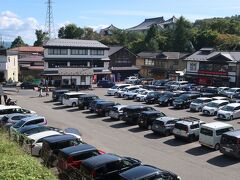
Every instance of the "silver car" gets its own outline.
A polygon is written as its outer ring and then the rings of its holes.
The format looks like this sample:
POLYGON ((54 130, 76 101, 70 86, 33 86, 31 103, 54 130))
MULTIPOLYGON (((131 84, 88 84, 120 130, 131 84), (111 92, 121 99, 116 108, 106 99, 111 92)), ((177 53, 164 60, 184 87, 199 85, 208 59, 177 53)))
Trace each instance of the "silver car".
POLYGON ((111 117, 113 119, 118 120, 122 120, 123 114, 123 110, 126 106, 127 108, 127 105, 115 105, 117 106, 113 106, 109 113, 109 117, 111 117))
POLYGON ((217 117, 220 119, 228 120, 232 120, 236 118, 239 118, 240 116, 240 103, 231 103, 226 105, 217 112, 217 117))

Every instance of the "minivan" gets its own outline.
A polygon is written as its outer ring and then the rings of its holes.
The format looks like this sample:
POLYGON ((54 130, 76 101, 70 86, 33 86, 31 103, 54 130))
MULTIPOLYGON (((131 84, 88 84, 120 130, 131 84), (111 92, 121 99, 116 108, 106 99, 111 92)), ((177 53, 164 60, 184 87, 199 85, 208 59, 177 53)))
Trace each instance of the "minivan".
POLYGON ((220 146, 220 141, 222 134, 229 131, 233 131, 234 130, 232 125, 220 122, 213 122, 211 123, 204 124, 200 127, 199 142, 200 144, 204 146, 211 147, 209 148, 214 148, 215 150, 219 150, 220 146))
POLYGON ((233 130, 235 131, 230 131, 223 134, 222 135, 220 143, 220 152, 224 154, 225 155, 231 156, 236 158, 240 158, 240 130, 233 130))
POLYGON ((85 93, 79 92, 68 92, 70 93, 66 93, 63 95, 62 102, 63 105, 68 106, 76 107, 78 104, 78 98, 82 96, 83 95, 85 95, 85 93))

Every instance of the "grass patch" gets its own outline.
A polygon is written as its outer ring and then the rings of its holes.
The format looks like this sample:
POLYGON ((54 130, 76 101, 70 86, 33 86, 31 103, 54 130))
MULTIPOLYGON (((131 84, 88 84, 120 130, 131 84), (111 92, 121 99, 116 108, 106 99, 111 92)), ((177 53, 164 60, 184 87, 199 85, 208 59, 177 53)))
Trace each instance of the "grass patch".
POLYGON ((9 180, 53 180, 57 179, 50 170, 41 165, 39 161, 33 157, 32 157, 24 152, 17 144, 8 140, 8 136, 1 130, 0 131, 0 179, 9 180))

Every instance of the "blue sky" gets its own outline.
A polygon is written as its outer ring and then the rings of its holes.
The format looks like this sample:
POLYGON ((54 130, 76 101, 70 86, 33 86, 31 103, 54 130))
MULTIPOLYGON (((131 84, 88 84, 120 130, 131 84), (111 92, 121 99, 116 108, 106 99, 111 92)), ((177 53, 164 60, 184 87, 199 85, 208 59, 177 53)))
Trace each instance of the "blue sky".
MULTIPOLYGON (((117 1, 111 0, 53 0, 53 12, 55 29, 57 29, 65 24, 74 23, 81 27, 91 27, 97 30, 112 24, 120 28, 128 28, 136 25, 143 21, 146 18, 162 16, 166 19, 174 15, 178 17, 182 15, 189 20, 192 21, 199 19, 214 17, 220 17, 231 16, 236 14, 240 14, 240 0, 180 0, 121 0, 117 1)), ((17 35, 21 35, 23 37, 24 41, 30 44, 35 40, 35 34, 34 36, 35 29, 44 29, 46 14, 46 0, 0 0, 0 35, 2 35, 5 40, 13 40, 17 35)))

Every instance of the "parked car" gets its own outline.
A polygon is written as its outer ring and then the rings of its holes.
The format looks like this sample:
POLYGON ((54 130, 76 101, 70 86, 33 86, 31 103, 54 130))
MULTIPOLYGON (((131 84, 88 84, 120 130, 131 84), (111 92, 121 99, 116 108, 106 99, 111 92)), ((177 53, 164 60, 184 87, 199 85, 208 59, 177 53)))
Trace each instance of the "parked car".
POLYGON ((115 105, 117 106, 113 106, 112 108, 109 112, 109 116, 113 119, 118 120, 122 120, 123 116, 123 110, 126 106, 127 108, 127 105, 115 105))
POLYGON ((190 107, 190 111, 195 111, 199 112, 203 110, 202 109, 206 104, 213 100, 211 99, 213 98, 202 97, 200 97, 196 99, 191 102, 190 107))
POLYGON ((230 89, 229 87, 218 87, 218 94, 220 94, 224 91, 226 91, 230 89))
POLYGON ((164 94, 164 92, 160 92, 154 91, 156 92, 152 92, 148 93, 146 97, 145 98, 145 102, 148 104, 152 104, 157 103, 159 98, 164 94))
POLYGON ((35 114, 37 113, 31 110, 25 109, 18 106, 12 105, 8 106, 2 105, 0 105, 0 119, 1 119, 6 115, 18 113, 23 114, 35 114))
POLYGON ((221 108, 229 103, 229 101, 225 100, 215 100, 210 102, 202 108, 202 113, 205 115, 211 116, 213 115, 217 115, 217 111, 221 108))
POLYGON ((59 150, 57 164, 57 168, 59 173, 68 175, 68 174, 72 169, 73 168, 77 168, 79 169, 82 162, 82 161, 91 157, 96 156, 103 154, 104 154, 104 152, 97 149, 95 147, 88 144, 78 144, 80 145, 64 148, 59 150))
POLYGON ((96 95, 92 94, 86 94, 88 95, 83 95, 78 98, 78 108, 81 109, 89 109, 90 103, 95 100, 100 98, 96 95))
POLYGON ((181 180, 181 178, 175 174, 169 171, 168 171, 161 169, 148 165, 142 165, 135 167, 123 172, 120 174, 121 180, 181 180))
POLYGON ((192 142, 196 140, 199 140, 199 134, 201 125, 205 123, 199 119, 194 117, 186 117, 184 118, 180 118, 175 124, 175 126, 173 130, 173 134, 176 139, 179 138, 185 139, 189 141, 190 142, 192 142))
POLYGON ((109 113, 113 106, 117 105, 115 102, 111 101, 101 101, 97 103, 96 106, 95 112, 99 115, 107 117, 109 116, 109 113))
POLYGON ((63 89, 56 89, 52 91, 52 99, 53 101, 57 101, 61 102, 62 101, 61 97, 62 99, 62 95, 68 92, 69 92, 69 90, 63 89))
POLYGON ((33 116, 37 114, 24 114, 18 113, 14 113, 12 114, 8 114, 2 117, 2 119, 0 121, 0 127, 5 126, 8 124, 10 126, 16 123, 22 119, 27 117, 29 116, 33 116))
POLYGON ((22 82, 20 86, 21 89, 35 89, 33 88, 38 87, 38 85, 30 82, 22 82))
POLYGON ((240 103, 230 103, 226 105, 218 110, 217 115, 217 116, 219 119, 228 120, 232 120, 240 117, 240 103))
POLYGON ((240 93, 235 93, 237 94, 234 94, 232 98, 232 102, 240 103, 240 93))
POLYGON ((110 88, 114 86, 116 84, 108 80, 99 80, 97 84, 97 87, 106 88, 110 88))
POLYGON ((203 91, 207 93, 212 93, 216 95, 218 94, 218 88, 217 87, 209 86, 207 87, 205 87, 203 91))
POLYGON ((237 158, 239 159, 240 157, 240 130, 235 130, 233 131, 229 131, 223 134, 222 133, 220 144, 220 152, 224 154, 225 155, 237 158))
POLYGON ((128 124, 137 124, 139 116, 140 116, 141 112, 146 111, 157 111, 152 107, 141 105, 130 105, 126 107, 123 110, 123 121, 124 121, 128 124))
POLYGON ((158 90, 165 90, 166 88, 165 84, 171 80, 166 79, 168 80, 158 80, 149 88, 147 89, 158 90))
POLYGON ((154 92, 152 91, 146 90, 146 91, 139 93, 135 98, 136 101, 140 101, 140 102, 144 101, 148 94, 151 94, 149 93, 154 92))
POLYGON ((173 107, 176 108, 189 108, 190 105, 193 100, 201 96, 199 95, 201 94, 182 94, 173 101, 173 107))
POLYGON ((125 83, 130 83, 131 84, 135 82, 135 81, 139 79, 135 76, 130 76, 129 78, 128 76, 125 80, 125 83))
POLYGON ((116 96, 120 98, 121 97, 123 97, 124 93, 127 92, 134 91, 132 90, 138 89, 141 87, 139 86, 128 86, 124 88, 119 90, 116 94, 116 96))
POLYGON ((146 89, 138 88, 140 89, 135 89, 130 91, 124 92, 123 97, 126 99, 135 99, 136 96, 140 93, 144 91, 146 91, 146 89))
POLYGON ((89 106, 89 111, 91 112, 95 112, 97 103, 101 101, 107 101, 103 99, 96 99, 92 101, 89 106))
POLYGON ((173 101, 178 97, 185 93, 185 91, 177 91, 175 92, 165 92, 160 98, 159 96, 158 103, 160 106, 169 106, 173 105, 173 101))
POLYGON ((43 141, 41 156, 42 159, 44 164, 48 167, 51 167, 56 166, 57 161, 57 157, 60 149, 67 148, 65 147, 75 146, 83 143, 80 138, 73 135, 65 134, 67 135, 62 135, 50 137, 44 138, 43 141))
POLYGON ((229 131, 233 131, 234 130, 232 125, 220 122, 213 122, 211 123, 204 124, 200 127, 199 142, 200 144, 204 146, 211 147, 209 148, 214 148, 215 150, 219 150, 220 146, 220 141, 222 134, 229 131))
POLYGON ((138 124, 140 128, 149 129, 151 129, 154 119, 155 120, 160 117, 162 117, 166 116, 163 112, 155 111, 145 111, 141 112, 141 113, 138 120, 138 124))
POLYGON ((234 94, 239 93, 240 92, 240 88, 231 88, 225 91, 223 91, 222 90, 221 95, 223 95, 227 97, 232 98, 234 94))
POLYGON ((27 152, 31 154, 33 156, 41 156, 42 146, 43 138, 50 137, 58 135, 61 135, 61 133, 56 131, 50 130, 49 131, 45 131, 33 134, 26 137, 23 143, 23 149, 27 152))
POLYGON ((107 95, 112 95, 116 96, 116 94, 119 90, 131 85, 132 84, 116 84, 113 86, 109 89, 108 88, 107 95))
POLYGON ((158 134, 162 134, 167 136, 171 134, 172 134, 172 132, 175 126, 175 123, 180 119, 172 117, 165 116, 163 117, 157 118, 157 119, 153 121, 151 130, 152 128, 153 133, 158 134))
POLYGON ((173 83, 172 83, 169 88, 172 90, 177 90, 181 89, 186 85, 188 84, 188 81, 177 81, 173 83))
POLYGON ((184 91, 196 91, 197 89, 197 85, 193 83, 190 83, 183 85, 180 89, 184 91))
POLYGON ((121 157, 117 155, 107 153, 105 154, 89 158, 83 161, 82 162, 80 168, 80 172, 79 176, 83 179, 94 180, 112 180, 119 179, 119 174, 127 170, 137 166, 141 165, 141 161, 138 160, 133 158, 127 157, 121 157))
POLYGON ((78 98, 84 95, 86 95, 85 93, 81 92, 71 92, 67 93, 64 93, 62 101, 62 104, 66 106, 76 107, 78 104, 78 98))

